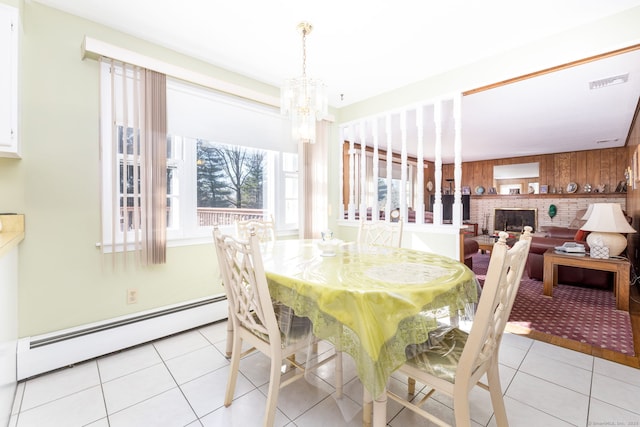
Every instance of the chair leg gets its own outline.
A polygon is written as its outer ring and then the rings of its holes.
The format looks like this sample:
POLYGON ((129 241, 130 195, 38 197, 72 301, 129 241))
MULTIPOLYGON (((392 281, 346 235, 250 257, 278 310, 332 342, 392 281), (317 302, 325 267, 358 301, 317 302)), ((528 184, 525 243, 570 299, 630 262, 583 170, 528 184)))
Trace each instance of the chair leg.
POLYGON ((471 421, 469 397, 469 388, 466 383, 455 383, 453 391, 454 418, 456 427, 471 427, 471 421))
MULTIPOLYGON (((296 362, 296 355, 294 354, 286 358, 287 362, 290 362, 290 364, 295 370, 296 362)), ((287 371, 289 369, 288 365, 287 367, 287 371)))
POLYGON ((342 352, 336 349, 335 362, 335 380, 336 394, 336 398, 341 398, 343 393, 343 357, 342 352))
POLYGON ((381 395, 374 399, 373 404, 373 427, 387 426, 386 420, 387 398, 387 394, 386 389, 381 395))
POLYGON ((366 388, 363 388, 363 405, 362 403, 363 411, 363 427, 371 427, 372 423, 373 398, 366 388))
POLYGON ((416 380, 414 378, 410 377, 409 376, 407 380, 408 386, 408 394, 411 396, 415 395, 416 380))
POLYGON ((274 424, 281 379, 281 370, 282 360, 272 357, 271 362, 270 376, 264 421, 264 427, 272 427, 274 424))
POLYGON ((231 319, 231 312, 229 312, 229 316, 227 322, 227 329, 226 348, 225 353, 226 351, 226 358, 230 358, 232 354, 233 338, 233 323, 231 319))
POLYGON ((228 406, 232 404, 239 369, 239 365, 241 356, 241 350, 242 340, 238 337, 234 335, 232 342, 233 346, 231 354, 231 360, 229 370, 229 375, 227 381, 227 385, 225 395, 224 406, 228 406))
POLYGON ((508 427, 508 422, 504 400, 499 377, 499 370, 497 362, 497 358, 494 358, 494 362, 492 362, 487 372, 487 381, 494 413, 497 427, 508 427))
POLYGON ((470 427, 471 423, 470 410, 468 396, 468 392, 464 391, 458 396, 454 391, 454 413, 455 423, 456 427, 470 427))

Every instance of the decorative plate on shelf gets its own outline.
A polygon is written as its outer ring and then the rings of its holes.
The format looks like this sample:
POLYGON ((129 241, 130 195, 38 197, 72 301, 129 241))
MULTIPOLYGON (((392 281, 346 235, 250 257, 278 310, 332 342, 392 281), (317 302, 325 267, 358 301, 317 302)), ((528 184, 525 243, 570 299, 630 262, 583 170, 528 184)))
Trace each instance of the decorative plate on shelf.
POLYGON ((475 189, 475 193, 478 195, 480 195, 484 194, 485 190, 483 186, 477 186, 475 189))
POLYGON ((569 183, 566 189, 567 192, 569 193, 573 193, 577 191, 578 185, 574 182, 570 182, 572 183, 569 183))

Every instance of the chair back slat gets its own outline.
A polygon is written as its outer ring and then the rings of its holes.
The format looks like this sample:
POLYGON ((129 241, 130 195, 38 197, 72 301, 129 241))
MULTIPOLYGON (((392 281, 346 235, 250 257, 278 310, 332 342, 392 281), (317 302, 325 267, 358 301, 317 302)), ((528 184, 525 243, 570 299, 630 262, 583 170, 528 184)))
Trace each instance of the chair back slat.
POLYGON ((371 221, 361 220, 358 232, 358 243, 365 246, 374 245, 396 247, 401 247, 403 227, 403 223, 401 219, 396 222, 378 221, 371 221))
POLYGON ((498 242, 494 244, 480 300, 473 324, 458 366, 457 378, 471 378, 474 372, 483 372, 482 366, 490 362, 497 354, 505 327, 511 312, 524 270, 531 241, 531 227, 526 227, 525 231, 521 237, 510 250, 506 244, 508 233, 501 232, 498 242))
POLYGON ((260 243, 266 243, 275 241, 275 226, 273 218, 269 217, 268 219, 252 219, 235 221, 236 233, 237 238, 241 240, 248 240, 250 234, 250 230, 254 230, 255 233, 260 243))

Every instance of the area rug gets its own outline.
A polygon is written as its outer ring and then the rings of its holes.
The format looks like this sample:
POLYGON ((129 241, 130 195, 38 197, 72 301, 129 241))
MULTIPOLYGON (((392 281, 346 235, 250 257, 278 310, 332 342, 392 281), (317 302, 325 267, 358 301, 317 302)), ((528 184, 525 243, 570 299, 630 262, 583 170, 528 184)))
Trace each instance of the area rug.
MULTIPOLYGON (((615 351, 630 356, 634 355, 633 342, 629 313, 615 309, 615 298, 612 291, 558 284, 554 289, 552 299, 542 295, 543 282, 528 278, 525 271, 509 320, 512 324, 544 333, 615 351)), ((481 283, 483 283, 488 265, 490 255, 479 254, 473 256, 473 269, 481 283)))

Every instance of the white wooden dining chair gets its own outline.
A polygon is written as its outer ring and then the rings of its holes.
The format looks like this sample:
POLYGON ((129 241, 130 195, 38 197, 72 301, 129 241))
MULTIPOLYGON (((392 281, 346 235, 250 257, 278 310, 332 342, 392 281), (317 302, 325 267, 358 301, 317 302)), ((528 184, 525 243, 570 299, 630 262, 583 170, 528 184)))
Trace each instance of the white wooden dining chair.
MULTIPOLYGON (((273 217, 269 216, 268 218, 262 219, 254 218, 243 220, 235 220, 235 236, 241 240, 248 240, 250 235, 250 230, 254 230, 255 234, 258 236, 258 240, 263 244, 268 244, 275 241, 275 223, 273 217)), ((233 336, 233 324, 229 321, 227 325, 226 358, 231 358, 233 336)))
POLYGON ((530 226, 510 250, 506 243, 507 233, 501 232, 498 242, 494 244, 481 296, 471 329, 469 333, 456 328, 447 333, 439 343, 412 347, 407 350, 412 357, 398 370, 430 388, 423 399, 416 404, 389 391, 387 396, 439 426, 449 426, 449 424, 419 407, 437 390, 453 398, 455 425, 459 427, 471 426, 469 394, 475 384, 489 391, 497 425, 501 427, 508 426, 508 422, 500 383, 498 362, 501 339, 516 296, 524 269, 531 241, 530 226), (480 379, 486 374, 487 384, 480 383, 480 379))
POLYGON ((240 359, 250 352, 256 350, 271 358, 270 377, 263 426, 269 427, 273 426, 280 388, 304 377, 306 370, 319 367, 333 359, 336 360, 335 384, 337 398, 342 394, 342 372, 341 353, 336 353, 321 360, 309 368, 296 363, 293 356, 300 351, 308 351, 315 340, 311 332, 312 326, 308 318, 295 316, 290 308, 278 303, 274 304, 270 296, 257 236, 252 230, 247 241, 242 241, 222 234, 218 228, 214 226, 214 240, 224 286, 230 308, 230 317, 228 321, 233 323, 233 342, 229 374, 227 382, 224 405, 228 406, 232 404, 239 369, 240 359), (286 380, 281 379, 281 369, 284 360, 293 365, 293 371, 285 373, 286 380), (252 346, 248 351, 242 352, 243 341, 252 346))
POLYGON ((362 219, 359 225, 357 241, 362 245, 375 245, 397 247, 401 247, 402 240, 403 226, 402 218, 396 222, 380 221, 367 221, 362 219))
POLYGON ((273 217, 271 216, 265 219, 257 219, 237 220, 235 223, 236 235, 239 239, 248 240, 251 228, 253 229, 258 237, 258 240, 262 243, 272 242, 275 241, 275 225, 273 217))

